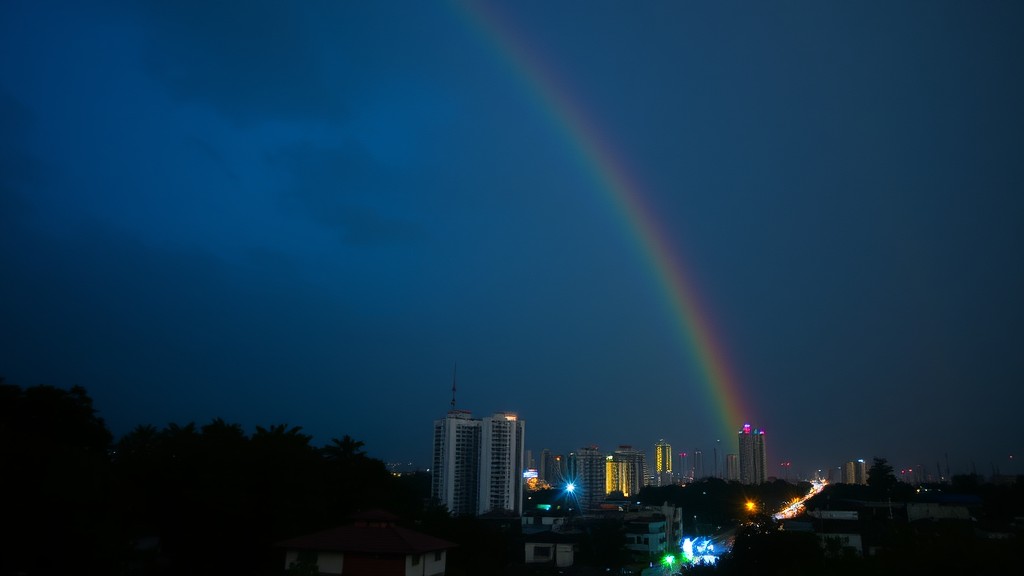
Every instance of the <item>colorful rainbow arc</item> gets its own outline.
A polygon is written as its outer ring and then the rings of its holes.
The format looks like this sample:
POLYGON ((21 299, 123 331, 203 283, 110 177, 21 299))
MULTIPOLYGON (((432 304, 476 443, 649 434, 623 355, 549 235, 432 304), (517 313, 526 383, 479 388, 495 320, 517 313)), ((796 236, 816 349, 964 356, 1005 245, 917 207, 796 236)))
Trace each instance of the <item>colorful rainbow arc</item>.
POLYGON ((531 89, 530 93, 549 117, 553 125, 559 127, 582 165, 621 215, 653 272, 669 306, 677 330, 699 366, 722 424, 721 433, 734 433, 750 414, 743 407, 736 381, 692 281, 684 268, 682 254, 672 251, 672 244, 644 198, 640 184, 631 177, 623 161, 624 156, 615 152, 610 142, 584 112, 583 108, 538 55, 530 51, 527 42, 522 41, 491 6, 475 2, 463 2, 461 12, 470 22, 470 26, 492 44, 502 59, 508 62, 531 89))

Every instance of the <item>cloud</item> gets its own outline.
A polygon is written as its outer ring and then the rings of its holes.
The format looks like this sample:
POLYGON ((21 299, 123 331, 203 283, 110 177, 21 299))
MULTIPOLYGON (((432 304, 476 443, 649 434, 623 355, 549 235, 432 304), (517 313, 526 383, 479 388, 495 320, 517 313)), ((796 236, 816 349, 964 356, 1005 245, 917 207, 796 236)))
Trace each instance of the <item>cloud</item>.
POLYGON ((296 119, 335 117, 340 112, 337 95, 325 76, 326 63, 309 29, 311 14, 303 13, 299 3, 264 0, 241 4, 214 2, 151 2, 143 6, 140 14, 149 31, 151 42, 146 58, 153 72, 166 83, 174 95, 182 99, 209 102, 226 116, 237 121, 246 121, 269 116, 296 119))
MULTIPOLYGON (((29 134, 32 121, 32 111, 0 85, 0 193, 4 196, 2 205, 4 209, 0 211, 0 219, 9 219, 13 215, 8 211, 16 206, 13 190, 22 188, 36 179, 39 168, 38 164, 23 147, 29 134)), ((18 206, 24 206, 23 201, 17 201, 18 206)))
POLYGON ((363 150, 357 147, 323 147, 306 143, 293 145, 271 155, 270 161, 280 166, 291 177, 291 182, 282 192, 285 202, 307 213, 320 224, 335 230, 346 243, 358 245, 407 244, 423 239, 425 231, 417 221, 417 201, 406 175, 386 171, 363 150))

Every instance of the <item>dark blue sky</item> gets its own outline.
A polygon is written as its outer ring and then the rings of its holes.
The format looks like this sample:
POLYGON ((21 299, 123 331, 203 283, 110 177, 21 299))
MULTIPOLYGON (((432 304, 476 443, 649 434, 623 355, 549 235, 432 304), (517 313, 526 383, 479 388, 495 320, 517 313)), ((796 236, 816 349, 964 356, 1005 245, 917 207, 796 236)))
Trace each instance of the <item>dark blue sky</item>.
POLYGON ((949 460, 953 470, 1024 472, 1018 422, 1024 397, 1024 6, 1014 2, 515 2, 491 12, 469 2, 61 2, 12 0, 0 4, 0 374, 16 384, 84 385, 116 434, 138 425, 223 419, 253 425, 300 424, 321 442, 349 433, 378 458, 428 464, 431 423, 448 409, 453 362, 458 362, 460 406, 480 414, 514 409, 527 421, 528 448, 567 451, 585 445, 646 447, 664 437, 680 450, 735 451, 657 281, 631 230, 538 93, 490 35, 497 29, 530 50, 628 165, 699 291, 756 425, 768 429, 769 462, 790 460, 800 473, 857 458, 887 457, 898 467, 949 460), (491 31, 478 25, 482 14, 495 14, 491 31))

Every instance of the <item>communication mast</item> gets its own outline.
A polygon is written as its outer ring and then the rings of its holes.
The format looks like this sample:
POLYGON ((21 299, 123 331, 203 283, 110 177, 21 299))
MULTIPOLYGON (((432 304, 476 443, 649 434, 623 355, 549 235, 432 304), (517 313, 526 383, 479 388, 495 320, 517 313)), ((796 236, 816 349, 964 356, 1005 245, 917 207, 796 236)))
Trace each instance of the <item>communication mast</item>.
POLYGON ((452 391, 452 397, 450 405, 451 406, 451 410, 455 410, 456 404, 456 383, 457 367, 457 363, 453 363, 453 368, 452 391))

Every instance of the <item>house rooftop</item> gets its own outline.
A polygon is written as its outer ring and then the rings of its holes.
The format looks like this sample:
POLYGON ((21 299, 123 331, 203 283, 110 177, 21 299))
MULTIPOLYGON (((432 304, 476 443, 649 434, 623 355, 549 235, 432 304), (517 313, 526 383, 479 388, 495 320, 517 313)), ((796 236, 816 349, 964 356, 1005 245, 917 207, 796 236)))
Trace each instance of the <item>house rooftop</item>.
POLYGON ((279 547, 296 550, 302 550, 399 555, 418 554, 454 548, 457 544, 395 525, 396 517, 386 512, 372 511, 351 517, 353 523, 314 533, 285 540, 278 543, 279 547))

